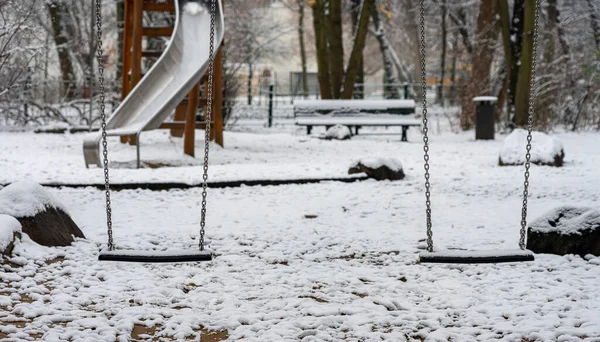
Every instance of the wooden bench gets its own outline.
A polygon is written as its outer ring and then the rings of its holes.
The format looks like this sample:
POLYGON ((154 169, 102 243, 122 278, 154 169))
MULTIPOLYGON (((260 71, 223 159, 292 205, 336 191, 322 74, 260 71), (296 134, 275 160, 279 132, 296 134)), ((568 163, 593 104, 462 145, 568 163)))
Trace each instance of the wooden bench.
POLYGON ((407 136, 408 129, 413 126, 417 127, 421 127, 421 121, 414 118, 415 110, 415 104, 414 100, 296 100, 294 103, 294 110, 295 124, 299 126, 306 126, 307 130, 307 134, 310 134, 313 126, 324 126, 328 128, 335 125, 342 125, 347 126, 358 134, 361 127, 366 126, 402 126, 402 141, 408 141, 407 136))

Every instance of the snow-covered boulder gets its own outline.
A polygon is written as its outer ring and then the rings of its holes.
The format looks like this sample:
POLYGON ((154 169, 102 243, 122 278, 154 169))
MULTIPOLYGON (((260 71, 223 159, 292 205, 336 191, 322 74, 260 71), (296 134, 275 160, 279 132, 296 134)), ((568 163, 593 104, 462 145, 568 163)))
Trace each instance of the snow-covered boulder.
POLYGON ((69 245, 74 241, 74 237, 85 238, 82 232, 68 214, 65 206, 57 200, 45 189, 40 185, 31 181, 21 181, 12 184, 0 190, 0 214, 8 215, 16 218, 22 227, 22 231, 28 235, 31 239, 39 244, 46 246, 64 246, 69 245))
MULTIPOLYGON (((550 136, 542 132, 532 132, 531 162, 538 165, 544 165, 562 167, 565 154, 562 142, 553 136, 550 136)), ((512 165, 521 165, 525 163, 525 159, 527 139, 527 131, 522 129, 515 129, 504 141, 500 154, 499 161, 499 166, 512 165)))
POLYGON ((529 224, 528 235, 527 248, 536 253, 546 253, 562 255, 569 254, 575 254, 583 257, 589 254, 600 256, 600 209, 584 207, 579 207, 563 206, 552 210, 529 224))
POLYGON ((371 158, 364 158, 357 160, 351 164, 348 173, 351 174, 366 173, 371 178, 378 180, 402 180, 405 176, 402 166, 402 163, 396 158, 381 157, 375 158, 369 157, 371 158))
POLYGON ((330 140, 347 140, 351 138, 352 134, 350 128, 346 126, 342 125, 336 125, 327 129, 327 131, 320 137, 321 139, 330 140))
POLYGON ((0 214, 0 254, 7 255, 11 255, 14 245, 15 241, 21 238, 21 225, 18 220, 11 216, 7 215, 0 214))

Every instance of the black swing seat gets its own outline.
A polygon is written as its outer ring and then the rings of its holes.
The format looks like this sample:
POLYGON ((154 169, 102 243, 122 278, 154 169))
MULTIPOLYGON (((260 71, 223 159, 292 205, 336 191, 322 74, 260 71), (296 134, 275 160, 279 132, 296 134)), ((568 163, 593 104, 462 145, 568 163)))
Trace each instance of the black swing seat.
POLYGON ((139 262, 140 263, 166 263, 189 262, 208 261, 212 260, 213 255, 212 251, 204 250, 205 251, 193 250, 167 250, 163 251, 147 250, 117 250, 109 251, 105 250, 100 252, 98 260, 103 261, 139 262))
POLYGON ((486 250, 476 251, 454 250, 447 250, 436 252, 424 252, 420 253, 419 258, 421 263, 451 263, 466 264, 489 263, 523 262, 530 261, 534 261, 534 255, 530 250, 513 249, 509 250, 486 250))

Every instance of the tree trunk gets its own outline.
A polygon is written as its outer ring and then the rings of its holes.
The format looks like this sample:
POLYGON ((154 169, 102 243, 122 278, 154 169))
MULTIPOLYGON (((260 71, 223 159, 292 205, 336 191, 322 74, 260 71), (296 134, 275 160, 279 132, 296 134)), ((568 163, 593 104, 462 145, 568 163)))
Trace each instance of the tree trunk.
POLYGON ((536 126, 543 130, 547 130, 548 126, 554 115, 558 96, 557 90, 559 86, 559 82, 557 78, 557 69, 554 64, 555 56, 555 45, 556 25, 558 16, 556 0, 547 0, 547 9, 546 7, 547 19, 545 29, 543 32, 544 46, 542 70, 546 71, 544 76, 545 80, 540 88, 539 94, 535 106, 535 118, 536 126))
MULTIPOLYGON (((417 7, 418 1, 406 0, 406 9, 412 13, 412 15, 409 15, 409 23, 407 27, 408 29, 407 35, 413 39, 411 39, 414 43, 413 48, 413 68, 412 77, 413 81, 421 79, 420 56, 420 30, 418 20, 417 22, 419 8, 417 7)), ((420 83, 418 86, 420 87, 420 83)))
POLYGON ((117 53, 118 55, 116 71, 116 78, 115 83, 119 89, 117 93, 121 93, 122 75, 123 63, 123 48, 124 41, 123 37, 124 29, 124 1, 119 1, 116 3, 117 11, 117 21, 118 33, 117 31, 118 44, 117 53))
POLYGON ((451 102, 453 105, 458 102, 456 98, 458 84, 456 78, 456 68, 459 50, 458 45, 459 37, 458 39, 459 32, 455 31, 453 42, 453 48, 451 66, 451 70, 450 81, 451 79, 450 96, 451 102))
POLYGON ((298 0, 299 10, 299 24, 298 29, 300 44, 300 50, 302 69, 302 77, 303 97, 306 98, 309 96, 309 92, 307 72, 307 61, 305 44, 304 37, 304 17, 305 13, 304 8, 304 0, 298 0))
POLYGON ((60 0, 53 0, 45 2, 49 14, 53 31, 53 37, 58 55, 60 68, 62 79, 61 92, 61 96, 67 100, 74 98, 75 94, 75 78, 74 69, 68 46, 69 41, 66 33, 64 21, 69 19, 66 13, 65 4, 60 0))
MULTIPOLYGON (((508 0, 498 0, 499 23, 503 42, 504 52, 504 84, 498 95, 497 109, 499 116, 502 112, 505 104, 511 97, 509 94, 511 91, 509 86, 513 69, 517 67, 513 61, 513 48, 510 37, 510 29, 511 31, 508 0)), ((511 99, 511 104, 507 106, 509 114, 508 121, 510 121, 512 116, 510 113, 513 101, 511 99)))
MULTIPOLYGON (((354 99, 364 99, 364 65, 363 54, 361 50, 361 52, 359 67, 355 84, 355 90, 353 96, 354 99)), ((357 31, 361 6, 361 0, 351 0, 351 15, 353 32, 357 31)))
POLYGON ((344 76, 344 56, 342 30, 341 0, 329 0, 329 15, 327 16, 328 22, 327 36, 329 44, 330 81, 331 83, 332 94, 335 99, 340 98, 342 84, 344 76))
POLYGON ((384 82, 386 85, 384 89, 385 99, 400 99, 399 84, 400 83, 394 66, 391 48, 386 35, 385 27, 380 17, 378 6, 378 1, 374 1, 375 7, 371 12, 371 15, 375 29, 375 35, 379 43, 381 52, 383 58, 384 76, 384 82))
POLYGON ((319 85, 321 98, 324 99, 332 99, 328 55, 328 47, 325 23, 324 4, 324 0, 315 0, 312 6, 313 14, 313 24, 315 35, 316 54, 317 60, 319 85))
POLYGON ((364 48, 368 29, 369 18, 373 10, 375 0, 364 0, 360 16, 358 27, 354 37, 353 48, 351 52, 345 76, 342 97, 344 99, 351 99, 354 91, 354 84, 358 70, 360 61, 360 57, 364 48))
POLYGON ((474 96, 485 95, 489 95, 491 91, 490 81, 490 70, 493 59, 498 34, 496 21, 497 5, 497 1, 481 1, 477 23, 477 40, 475 44, 475 54, 473 57, 473 62, 472 73, 462 100, 461 127, 464 131, 472 128, 475 120, 475 105, 472 100, 474 96))
POLYGON ((520 71, 519 73, 523 39, 524 21, 524 14, 525 4, 524 0, 515 0, 513 11, 512 23, 509 32, 509 37, 514 37, 514 39, 509 39, 511 46, 511 61, 510 68, 508 68, 509 76, 509 83, 507 95, 507 110, 511 119, 511 126, 515 126, 515 110, 517 85, 519 81, 520 71))
POLYGON ((438 103, 444 106, 444 83, 446 63, 447 43, 447 25, 446 21, 447 11, 447 0, 442 0, 441 8, 442 12, 441 24, 442 44, 442 49, 440 59, 440 78, 438 91, 437 96, 438 103))
POLYGON ((252 63, 248 63, 248 69, 247 88, 247 103, 248 105, 252 105, 253 97, 252 91, 253 73, 254 72, 252 63))
POLYGON ((518 127, 523 127, 527 126, 528 120, 528 116, 530 85, 530 80, 532 76, 532 63, 533 43, 534 25, 535 9, 536 9, 534 0, 525 2, 524 19, 523 27, 524 31, 523 44, 521 54, 517 88, 515 100, 515 113, 514 124, 518 127))
POLYGON ((592 29, 593 34, 595 39, 596 47, 597 54, 600 54, 600 19, 599 19, 593 4, 591 0, 587 0, 587 2, 590 12, 590 18, 592 29))

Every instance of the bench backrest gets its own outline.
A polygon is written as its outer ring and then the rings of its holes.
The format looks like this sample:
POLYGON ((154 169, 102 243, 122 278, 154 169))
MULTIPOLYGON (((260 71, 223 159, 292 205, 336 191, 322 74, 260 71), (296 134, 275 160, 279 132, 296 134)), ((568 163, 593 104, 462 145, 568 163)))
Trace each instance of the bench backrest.
POLYGON ((409 115, 415 113, 415 100, 358 100, 294 100, 294 117, 326 115, 335 116, 351 116, 363 114, 384 114, 409 115))

